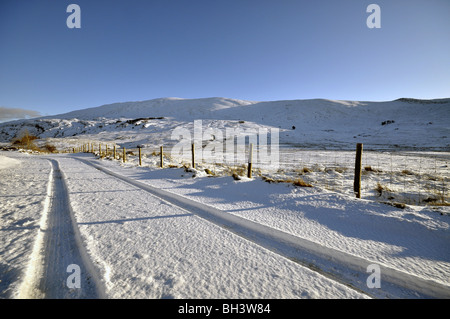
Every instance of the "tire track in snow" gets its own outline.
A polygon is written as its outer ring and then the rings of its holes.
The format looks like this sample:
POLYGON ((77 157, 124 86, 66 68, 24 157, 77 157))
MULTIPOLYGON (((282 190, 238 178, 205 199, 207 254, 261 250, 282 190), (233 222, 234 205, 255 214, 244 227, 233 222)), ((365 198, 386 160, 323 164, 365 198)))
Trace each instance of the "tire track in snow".
POLYGON ((104 298, 103 288, 95 270, 85 250, 73 215, 65 182, 57 160, 48 159, 53 167, 49 179, 48 198, 45 210, 40 223, 40 231, 34 247, 30 264, 24 281, 20 289, 19 298, 79 299, 90 298, 104 298), (75 265, 79 267, 79 287, 69 287, 67 283, 78 284, 76 277, 77 272, 72 269, 69 265, 75 265))
POLYGON ((450 298, 450 291, 448 286, 404 272, 340 251, 336 250, 267 226, 260 224, 189 199, 149 185, 113 172, 89 160, 77 158, 76 159, 105 173, 146 191, 172 204, 229 230, 238 235, 321 274, 331 279, 370 296, 380 298, 425 298, 429 297, 440 298, 450 298), (371 273, 367 273, 367 267, 372 264, 379 264, 381 272, 381 288, 368 288, 366 280, 371 273))

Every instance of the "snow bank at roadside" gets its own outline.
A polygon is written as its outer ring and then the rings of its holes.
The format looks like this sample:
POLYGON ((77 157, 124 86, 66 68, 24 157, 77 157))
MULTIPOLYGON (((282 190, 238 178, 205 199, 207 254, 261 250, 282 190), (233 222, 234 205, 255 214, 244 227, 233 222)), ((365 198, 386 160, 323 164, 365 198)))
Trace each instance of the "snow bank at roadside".
POLYGON ((0 298, 15 298, 19 292, 20 286, 25 277, 26 272, 29 266, 34 244, 39 232, 40 221, 46 205, 49 178, 51 171, 51 166, 47 160, 41 158, 13 152, 5 156, 0 156, 0 162, 8 163, 8 169, 0 169, 0 176, 0 292, 0 298))
POLYGON ((11 168, 20 164, 21 162, 22 161, 13 158, 2 156, 0 154, 0 169, 6 169, 11 168))

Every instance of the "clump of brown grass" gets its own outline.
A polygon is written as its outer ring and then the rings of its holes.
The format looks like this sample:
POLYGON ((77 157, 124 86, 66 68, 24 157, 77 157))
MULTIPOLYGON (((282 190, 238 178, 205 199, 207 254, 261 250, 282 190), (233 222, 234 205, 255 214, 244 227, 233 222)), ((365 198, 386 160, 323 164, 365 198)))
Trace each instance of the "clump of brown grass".
POLYGON ((18 136, 11 141, 11 143, 14 147, 23 148, 27 150, 44 153, 55 153, 57 152, 57 148, 53 145, 47 142, 46 143, 42 148, 35 144, 35 140, 39 139, 37 136, 31 135, 27 129, 23 130, 18 136))
POLYGON ((446 202, 432 201, 428 202, 428 205, 433 206, 450 206, 450 203, 446 202))
POLYGON ((404 209, 407 207, 406 204, 402 203, 394 202, 383 202, 381 203, 386 204, 397 208, 404 209))
POLYGON ((241 180, 242 178, 243 177, 237 174, 238 173, 233 173, 232 176, 234 180, 241 180))
POLYGON ((246 167, 245 165, 241 165, 236 167, 235 167, 231 169, 231 176, 239 176, 241 177, 246 175, 246 167))
POLYGON ((392 190, 390 190, 387 186, 383 185, 382 184, 378 182, 376 187, 375 190, 379 195, 380 196, 382 195, 383 191, 386 192, 392 192, 392 190))
POLYGON ((341 174, 346 172, 347 170, 348 172, 348 168, 346 167, 336 167, 334 170, 339 173, 341 173, 341 174))
POLYGON ((414 173, 412 171, 405 169, 401 171, 401 174, 404 175, 413 175, 414 173))
POLYGON ((302 169, 298 169, 294 170, 299 174, 301 175, 305 174, 310 173, 313 171, 307 167, 303 167, 302 169))
POLYGON ((261 176, 262 180, 269 183, 277 183, 279 182, 274 179, 266 176, 261 176))
POLYGON ((297 179, 293 182, 294 187, 295 186, 306 187, 313 187, 312 185, 304 181, 303 179, 299 178, 297 179))
POLYGON ((377 173, 382 172, 381 170, 373 168, 370 166, 365 166, 364 169, 366 172, 373 172, 377 173))
POLYGON ((263 181, 270 183, 290 183, 294 185, 294 186, 305 187, 313 187, 312 185, 304 181, 304 180, 300 178, 294 179, 296 180, 288 179, 274 179, 269 177, 263 176, 262 177, 263 181))
POLYGON ((12 144, 18 146, 23 147, 30 150, 39 150, 39 148, 35 145, 34 140, 38 139, 39 138, 35 136, 30 134, 29 133, 27 129, 25 129, 20 135, 12 140, 12 144))
POLYGON ((55 153, 57 152, 57 148, 53 145, 48 143, 46 143, 44 147, 44 150, 51 153, 55 153))

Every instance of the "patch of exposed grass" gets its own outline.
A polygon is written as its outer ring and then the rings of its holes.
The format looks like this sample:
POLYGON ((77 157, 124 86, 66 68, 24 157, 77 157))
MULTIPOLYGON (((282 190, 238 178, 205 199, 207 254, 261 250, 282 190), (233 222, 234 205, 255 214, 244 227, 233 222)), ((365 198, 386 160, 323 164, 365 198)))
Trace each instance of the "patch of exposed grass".
POLYGON ((403 203, 393 202, 381 202, 381 203, 389 205, 397 208, 404 209, 408 206, 407 205, 403 203))
POLYGON ((296 172, 301 175, 309 173, 312 173, 313 171, 307 167, 303 167, 302 169, 295 169, 295 173, 296 172))
POLYGON ((378 173, 382 172, 382 170, 376 169, 370 166, 365 166, 364 169, 364 171, 369 172, 373 172, 378 173))
POLYGON ((11 141, 12 145, 23 147, 30 150, 38 150, 39 148, 35 145, 34 140, 38 139, 39 138, 30 134, 29 133, 27 129, 25 129, 19 136, 15 138, 11 141))
POLYGON ((428 202, 428 205, 433 206, 450 206, 450 203, 446 202, 432 201, 433 202, 428 202))
POLYGON ((263 176, 262 175, 262 179, 266 182, 271 183, 290 183, 294 185, 294 186, 305 187, 313 187, 312 185, 304 181, 304 180, 300 178, 294 179, 296 180, 288 179, 274 179, 269 177, 263 176))
POLYGON ((414 173, 412 171, 405 169, 401 171, 401 174, 404 175, 414 175, 414 173))
POLYGON ((303 179, 299 178, 297 179, 293 182, 294 187, 295 186, 306 187, 313 187, 312 185, 304 181, 303 179))
POLYGON ((382 185, 382 184, 378 182, 376 187, 375 190, 378 194, 380 196, 382 196, 382 193, 385 192, 392 192, 392 190, 387 187, 388 186, 382 185))
POLYGON ((57 152, 57 148, 53 145, 47 142, 46 143, 42 148, 36 145, 34 141, 39 139, 39 138, 35 136, 30 134, 26 128, 20 135, 12 140, 11 143, 14 147, 18 147, 23 148, 27 150, 44 153, 55 153, 57 152))

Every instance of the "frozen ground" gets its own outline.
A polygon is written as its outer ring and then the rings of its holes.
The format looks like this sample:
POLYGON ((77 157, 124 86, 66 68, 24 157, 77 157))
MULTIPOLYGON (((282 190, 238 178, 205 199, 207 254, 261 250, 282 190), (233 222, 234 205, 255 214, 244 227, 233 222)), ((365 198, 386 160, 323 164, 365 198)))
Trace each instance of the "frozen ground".
POLYGON ((2 152, 0 162, 9 168, 0 170, 2 236, 1 243, 0 293, 2 298, 31 297, 91 298, 96 297, 119 298, 403 298, 449 297, 450 260, 448 206, 436 207, 409 205, 403 210, 368 199, 357 200, 351 196, 316 187, 310 188, 296 187, 288 183, 267 183, 260 178, 235 180, 229 176, 209 177, 200 171, 171 168, 160 169, 154 166, 137 167, 135 159, 125 164, 118 161, 100 160, 89 154, 40 156, 14 152, 2 152), (82 289, 67 288, 67 267, 72 264, 79 265, 83 273, 82 289), (381 266, 381 288, 368 288, 366 267, 374 264, 381 266), (76 245, 58 256, 56 245, 73 241, 76 245), (45 282, 46 272, 52 274, 52 280, 45 282))

